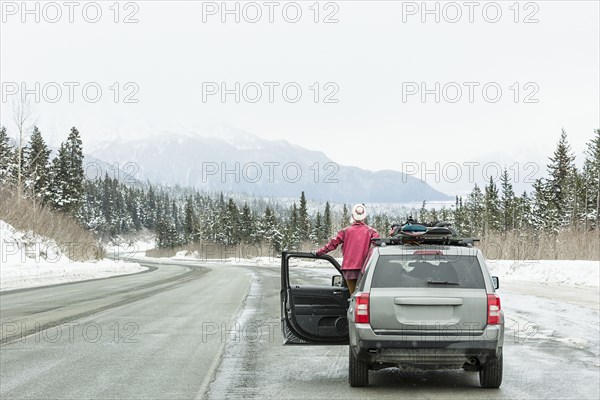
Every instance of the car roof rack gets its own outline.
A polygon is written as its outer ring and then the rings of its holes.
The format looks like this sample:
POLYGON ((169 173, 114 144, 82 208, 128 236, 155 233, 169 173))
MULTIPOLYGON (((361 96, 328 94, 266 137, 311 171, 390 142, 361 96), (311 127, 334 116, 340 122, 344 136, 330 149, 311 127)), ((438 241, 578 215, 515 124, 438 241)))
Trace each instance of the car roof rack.
POLYGON ((428 237, 425 235, 422 236, 414 237, 404 237, 400 236, 394 237, 374 238, 370 240, 375 246, 384 247, 390 245, 413 245, 417 246, 424 245, 441 245, 450 246, 473 247, 475 243, 481 240, 477 238, 463 238, 447 237, 443 238, 437 237, 428 237))
POLYGON ((465 237, 460 237, 455 229, 447 222, 438 222, 431 224, 421 224, 415 221, 412 217, 408 217, 406 224, 394 224, 391 226, 390 237, 372 239, 372 243, 377 246, 398 245, 438 245, 453 246, 472 247, 475 243, 481 241, 477 238, 465 237))

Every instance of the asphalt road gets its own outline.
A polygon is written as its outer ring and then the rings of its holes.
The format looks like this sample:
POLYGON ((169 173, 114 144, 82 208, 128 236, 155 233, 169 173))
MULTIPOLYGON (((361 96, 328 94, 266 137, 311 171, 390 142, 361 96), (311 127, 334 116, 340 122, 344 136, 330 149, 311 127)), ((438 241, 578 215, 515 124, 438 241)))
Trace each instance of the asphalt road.
MULTIPOLYGON (((479 389, 477 374, 463 371, 410 371, 389 369, 371 373, 371 387, 356 389, 347 385, 347 346, 282 346, 279 321, 279 269, 271 267, 250 267, 170 261, 162 264, 151 264, 153 271, 135 275, 0 294, 0 322, 2 329, 0 352, 0 399, 104 399, 287 398, 308 399, 385 398, 448 399, 528 399, 551 398, 596 399, 600 397, 600 340, 597 291, 566 291, 544 286, 504 284, 501 293, 509 330, 506 338, 504 380, 500 390, 479 389)), ((328 280, 326 275, 298 268, 299 283, 328 280)))

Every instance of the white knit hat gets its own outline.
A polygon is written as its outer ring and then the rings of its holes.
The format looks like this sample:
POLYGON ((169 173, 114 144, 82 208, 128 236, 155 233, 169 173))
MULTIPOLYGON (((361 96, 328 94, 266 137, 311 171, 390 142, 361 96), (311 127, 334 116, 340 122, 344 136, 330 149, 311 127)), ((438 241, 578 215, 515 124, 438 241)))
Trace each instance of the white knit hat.
POLYGON ((352 219, 356 221, 363 221, 366 217, 367 216, 366 207, 362 204, 355 204, 352 208, 352 219))

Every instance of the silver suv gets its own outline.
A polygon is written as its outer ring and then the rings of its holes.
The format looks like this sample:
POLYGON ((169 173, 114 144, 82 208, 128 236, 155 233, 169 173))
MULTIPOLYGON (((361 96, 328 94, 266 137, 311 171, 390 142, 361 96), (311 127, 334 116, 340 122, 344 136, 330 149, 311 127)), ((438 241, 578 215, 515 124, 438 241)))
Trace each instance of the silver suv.
MULTIPOLYGON (((352 387, 368 386, 369 371, 391 367, 414 367, 422 369, 443 369, 462 368, 469 371, 478 371, 481 387, 498 389, 502 380, 502 353, 504 333, 504 317, 496 290, 499 285, 498 279, 490 275, 483 254, 475 247, 412 245, 376 246, 366 264, 365 273, 358 283, 356 291, 351 297, 341 276, 333 276, 331 286, 290 285, 289 274, 290 260, 294 258, 316 258, 313 254, 283 252, 282 257, 282 330, 285 344, 349 344, 349 382, 352 387)), ((340 271, 340 266, 331 256, 318 257, 328 261, 340 271)))

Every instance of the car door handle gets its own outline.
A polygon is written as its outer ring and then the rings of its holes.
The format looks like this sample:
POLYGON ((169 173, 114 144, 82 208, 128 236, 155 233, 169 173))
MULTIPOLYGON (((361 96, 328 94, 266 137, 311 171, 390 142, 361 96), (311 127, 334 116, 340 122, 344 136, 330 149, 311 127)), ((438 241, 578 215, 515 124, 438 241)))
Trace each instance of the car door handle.
POLYGON ((334 290, 333 295, 337 296, 341 296, 342 295, 342 291, 335 291, 334 290))

